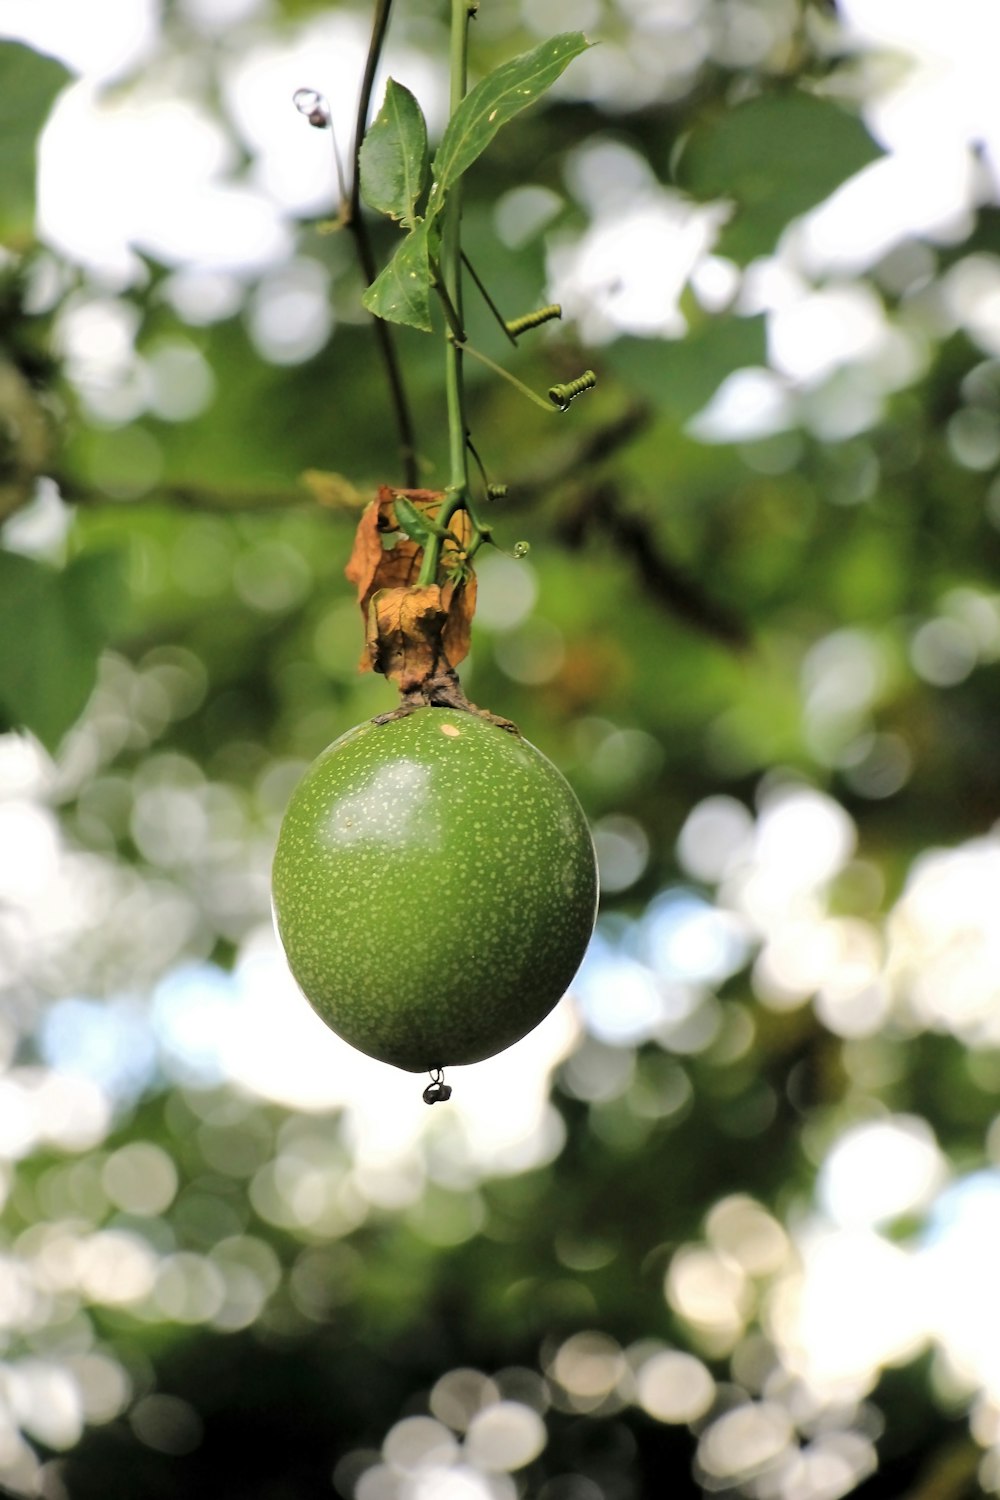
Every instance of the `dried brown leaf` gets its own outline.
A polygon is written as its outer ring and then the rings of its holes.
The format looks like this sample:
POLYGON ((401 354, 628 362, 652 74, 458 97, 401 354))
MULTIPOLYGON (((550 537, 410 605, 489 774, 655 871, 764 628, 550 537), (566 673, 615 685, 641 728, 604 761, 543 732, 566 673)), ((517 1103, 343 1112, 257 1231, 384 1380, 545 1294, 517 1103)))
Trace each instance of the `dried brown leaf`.
POLYGON ((367 647, 372 667, 397 683, 402 691, 412 689, 432 675, 442 654, 442 635, 447 616, 443 607, 440 586, 380 589, 372 598, 368 624, 367 647))
POLYGON ((475 610, 477 594, 477 579, 472 571, 460 582, 448 581, 442 589, 442 603, 446 616, 442 637, 444 654, 450 666, 455 667, 467 656, 471 645, 471 625, 475 610))
POLYGON ((372 501, 365 507, 357 527, 352 551, 345 569, 346 578, 357 587, 359 602, 370 592, 371 584, 377 572, 383 551, 382 535, 379 529, 379 506, 377 501, 372 501))
POLYGON ((476 595, 476 579, 463 557, 473 531, 467 513, 459 511, 448 524, 456 540, 444 539, 441 564, 455 573, 444 585, 416 586, 423 548, 401 530, 394 506, 396 498, 404 497, 425 517, 434 520, 445 498, 441 492, 425 490, 396 490, 384 485, 361 517, 346 575, 355 585, 365 624, 365 646, 359 666, 362 671, 375 669, 398 683, 403 692, 416 687, 444 666, 454 667, 468 655, 476 595))
MULTIPOLYGON (((467 548, 472 537, 472 524, 467 512, 463 510, 457 512, 452 518, 449 524, 449 528, 459 540, 461 552, 467 548)), ((443 548, 443 555, 445 559, 457 550, 452 542, 446 539, 443 548)))
MULTIPOLYGON (((441 494, 434 491, 396 491, 387 486, 381 486, 375 499, 365 509, 358 524, 352 553, 345 570, 346 578, 355 585, 363 621, 367 624, 371 599, 377 591, 411 585, 418 575, 421 551, 420 545, 400 533, 393 506, 396 494, 404 494, 416 503, 441 505, 441 494), (394 540, 392 545, 385 544, 390 537, 394 540)), ((372 670, 372 661, 366 646, 359 663, 360 671, 372 670)))
POLYGON ((412 566, 421 549, 418 544, 400 533, 394 509, 396 495, 404 496, 431 515, 439 508, 443 497, 440 492, 423 490, 395 490, 383 485, 375 499, 365 509, 358 524, 353 550, 345 570, 348 580, 355 584, 362 615, 367 618, 369 600, 381 588, 394 587, 413 580, 417 570, 412 566), (395 545, 387 546, 385 538, 395 535, 395 545))

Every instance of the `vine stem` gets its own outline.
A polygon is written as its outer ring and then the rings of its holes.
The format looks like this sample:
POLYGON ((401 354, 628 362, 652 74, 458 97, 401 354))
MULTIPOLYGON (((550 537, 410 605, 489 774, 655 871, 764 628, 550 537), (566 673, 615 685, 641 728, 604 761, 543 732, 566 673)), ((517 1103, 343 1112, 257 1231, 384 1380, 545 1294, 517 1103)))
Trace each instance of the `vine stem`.
MULTIPOLYGON (((445 328, 445 377, 449 440, 449 480, 444 501, 436 519, 444 527, 458 508, 468 505, 469 485, 462 346, 445 328)), ((451 186, 442 215, 440 269, 441 288, 459 326, 463 320, 462 260, 461 244, 462 188, 460 180, 451 186)), ((450 63, 450 111, 453 115, 465 96, 467 85, 470 0, 451 0, 450 63)), ((440 557, 441 539, 431 536, 425 548, 417 584, 425 586, 435 583, 440 557)))

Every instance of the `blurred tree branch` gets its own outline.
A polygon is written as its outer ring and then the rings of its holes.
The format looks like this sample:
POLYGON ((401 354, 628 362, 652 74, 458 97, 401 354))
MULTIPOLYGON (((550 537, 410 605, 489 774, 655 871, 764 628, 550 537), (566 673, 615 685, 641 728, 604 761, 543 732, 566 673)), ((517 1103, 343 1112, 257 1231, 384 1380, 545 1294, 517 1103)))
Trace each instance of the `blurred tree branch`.
POLYGON ((560 539, 568 548, 579 549, 593 532, 603 532, 620 554, 630 562, 648 595, 678 617, 731 648, 747 650, 751 643, 749 627, 737 614, 710 597, 685 567, 669 556, 662 544, 653 538, 649 521, 626 509, 617 484, 609 480, 578 493, 559 519, 557 530, 560 539))
MULTIPOLYGON (((152 487, 137 503, 161 502, 181 509, 235 515, 245 511, 281 510, 308 503, 310 496, 304 487, 267 487, 251 490, 241 488, 229 490, 209 485, 177 484, 159 484, 152 487)), ((108 494, 99 487, 87 484, 69 475, 58 473, 51 476, 65 502, 87 506, 123 503, 118 499, 108 494)))
MULTIPOLYGON (((557 522, 557 533, 566 546, 579 549, 592 531, 603 531, 623 556, 630 560, 649 595, 677 616, 730 647, 742 650, 751 645, 747 624, 734 613, 710 598, 685 568, 667 554, 661 543, 654 542, 648 521, 625 509, 617 482, 604 481, 592 487, 578 488, 557 522)), ((548 461, 529 474, 515 479, 511 486, 512 510, 536 503, 574 475, 593 470, 639 436, 654 419, 654 408, 643 402, 634 402, 601 426, 587 430, 569 447, 552 448, 548 461)))
POLYGON ((547 450, 547 460, 526 473, 515 477, 511 483, 511 508, 526 508, 535 504, 574 474, 593 467, 611 457, 641 434, 654 418, 653 408, 644 403, 636 401, 601 426, 588 427, 568 444, 554 443, 547 450))

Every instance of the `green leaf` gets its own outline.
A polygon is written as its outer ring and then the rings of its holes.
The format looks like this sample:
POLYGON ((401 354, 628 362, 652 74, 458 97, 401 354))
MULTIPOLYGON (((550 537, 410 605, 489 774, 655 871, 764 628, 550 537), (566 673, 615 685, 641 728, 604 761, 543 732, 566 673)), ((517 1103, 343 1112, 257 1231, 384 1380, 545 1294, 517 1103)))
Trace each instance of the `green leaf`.
POLYGON ((15 247, 32 239, 35 207, 36 142, 56 96, 71 76, 62 64, 19 43, 3 41, 0 45, 0 238, 15 247))
POLYGON ((360 184, 363 197, 370 207, 408 225, 413 223, 417 204, 426 186, 429 162, 426 124, 418 102, 410 91, 390 78, 387 84, 383 105, 364 137, 360 152, 360 184))
POLYGON ((534 102, 562 73, 572 59, 591 46, 581 32, 561 34, 544 42, 534 49, 501 65, 478 83, 464 98, 449 121, 432 164, 434 183, 432 198, 437 212, 446 193, 486 148, 503 124, 534 102))
POLYGON ((21 555, 0 551, 0 637, 6 644, 0 655, 0 718, 12 727, 29 729, 52 752, 84 708, 95 683, 98 656, 120 621, 125 594, 123 562, 119 553, 105 551, 80 555, 61 570, 21 555))
POLYGON ((426 520, 411 502, 398 494, 394 499, 393 504, 398 524, 412 541, 422 546, 426 544, 432 535, 432 531, 426 520))
POLYGON ((818 205, 844 181, 882 154, 859 119, 833 102, 800 91, 765 95, 737 106, 694 129, 679 160, 678 183, 700 199, 724 198, 736 203, 733 218, 723 231, 717 249, 741 263, 771 251, 788 222, 818 205))
POLYGON ((393 257, 363 295, 363 305, 372 313, 388 321, 404 324, 426 332, 431 332, 430 303, 431 274, 429 238, 430 226, 426 220, 418 220, 397 249, 393 257))

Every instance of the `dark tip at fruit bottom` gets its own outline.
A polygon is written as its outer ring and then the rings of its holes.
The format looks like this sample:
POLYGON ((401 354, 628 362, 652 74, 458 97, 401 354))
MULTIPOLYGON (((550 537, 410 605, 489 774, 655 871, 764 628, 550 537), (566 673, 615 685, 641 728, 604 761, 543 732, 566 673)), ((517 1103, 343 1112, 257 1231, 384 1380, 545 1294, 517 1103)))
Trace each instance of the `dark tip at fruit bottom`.
POLYGON ((432 1070, 432 1082, 424 1089, 422 1097, 425 1103, 431 1105, 437 1102, 446 1102, 452 1096, 452 1088, 443 1082, 443 1069, 432 1070))
POLYGON ((272 871, 275 922, 292 972, 312 1006, 340 1037, 369 1055, 411 1072, 431 1072, 434 1091, 442 1067, 480 1061, 510 1046, 534 1028, 562 997, 583 958, 596 914, 597 880, 593 846, 582 809, 563 775, 530 742, 480 716, 457 709, 427 707, 383 723, 369 722, 349 731, 320 755, 294 792, 282 825, 272 871))

